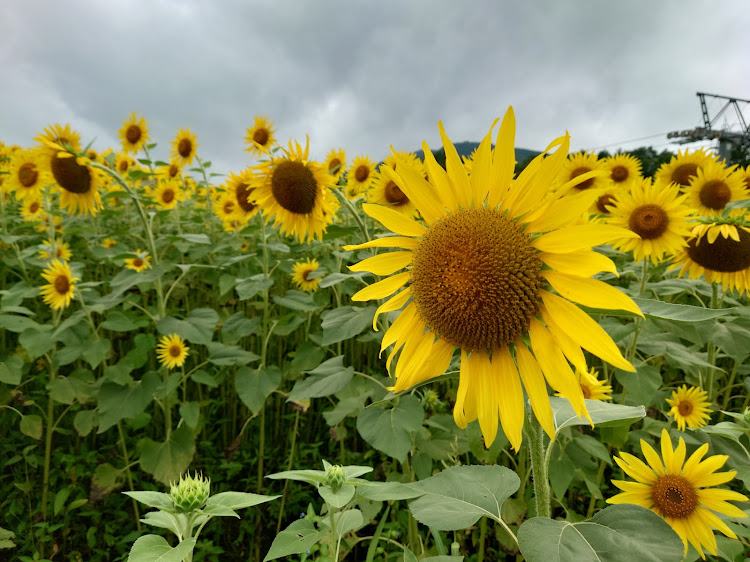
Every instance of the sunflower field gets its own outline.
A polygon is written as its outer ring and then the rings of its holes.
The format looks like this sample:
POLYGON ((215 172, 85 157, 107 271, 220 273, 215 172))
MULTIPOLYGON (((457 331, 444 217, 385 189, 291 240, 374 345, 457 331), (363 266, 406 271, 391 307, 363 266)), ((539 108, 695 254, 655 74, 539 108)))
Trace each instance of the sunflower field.
POLYGON ((214 173, 191 129, 180 129, 172 140, 150 138, 148 120, 133 113, 122 122, 119 147, 100 152, 71 125, 52 124, 25 147, 0 146, 0 559, 24 561, 426 561, 744 561, 750 559, 750 170, 704 150, 679 152, 648 175, 633 154, 571 153, 567 134, 520 167, 515 159, 515 116, 511 107, 470 154, 461 156, 440 123, 441 149, 357 157, 333 148, 321 163, 310 158, 309 140, 279 142, 272 121, 259 115, 247 129, 248 167, 238 172, 214 173))

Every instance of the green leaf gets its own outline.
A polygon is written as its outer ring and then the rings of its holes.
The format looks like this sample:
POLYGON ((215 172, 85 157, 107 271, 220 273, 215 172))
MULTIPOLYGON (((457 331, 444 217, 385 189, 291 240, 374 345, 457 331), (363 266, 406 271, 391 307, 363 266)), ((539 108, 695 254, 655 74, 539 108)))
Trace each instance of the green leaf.
POLYGON ((173 510, 175 507, 170 494, 152 491, 127 491, 122 493, 147 506, 165 510, 173 510))
POLYGON ((337 539, 343 536, 350 531, 354 531, 360 528, 364 525, 364 519, 362 513, 359 509, 350 509, 345 511, 334 514, 335 531, 334 535, 337 539))
POLYGON ((195 441, 193 433, 186 427, 182 426, 173 432, 167 441, 160 443, 155 442, 149 438, 144 439, 138 444, 141 450, 140 465, 143 470, 153 475, 156 480, 166 485, 177 480, 180 476, 189 466, 195 453, 195 441))
POLYGON ((323 333, 320 345, 327 346, 353 337, 359 334, 372 325, 372 321, 377 307, 373 306, 363 307, 344 306, 331 310, 327 311, 322 314, 322 325, 323 333))
POLYGON ((344 388, 353 377, 354 371, 352 367, 344 367, 343 362, 343 356, 337 356, 326 361, 314 369, 308 372, 308 377, 302 380, 296 382, 288 398, 288 401, 299 401, 311 398, 328 396, 337 392, 344 388))
POLYGON ((729 315, 734 313, 735 309, 731 308, 715 309, 709 309, 700 307, 678 304, 673 304, 651 299, 639 298, 633 298, 633 300, 645 315, 651 317, 680 322, 689 322, 693 323, 729 315))
POLYGON ((71 487, 65 487, 58 491, 55 495, 53 503, 53 511, 54 515, 58 515, 61 511, 66 503, 71 491, 71 487))
POLYGON ((207 506, 223 506, 235 510, 250 507, 273 500, 279 497, 278 495, 272 496, 249 493, 228 491, 230 492, 224 492, 211 496, 206 503, 207 506))
POLYGON ((279 305, 292 310, 299 311, 309 312, 317 310, 321 308, 319 304, 315 302, 312 294, 294 290, 288 290, 285 296, 274 296, 274 302, 279 305))
POLYGON ((410 485, 398 482, 362 482, 357 487, 357 495, 373 501, 390 501, 412 499, 421 496, 424 492, 416 489, 410 485))
POLYGON ((257 294, 270 288, 274 283, 273 279, 268 278, 262 273, 261 273, 245 279, 238 279, 235 287, 239 300, 245 300, 253 298, 257 294))
POLYGON ((222 339, 224 343, 231 344, 236 344, 242 338, 254 334, 258 334, 261 328, 262 321, 260 317, 247 318, 243 312, 238 312, 225 320, 222 325, 222 339))
POLYGON ((280 336, 285 336, 290 334, 296 330, 301 325, 307 320, 304 316, 295 313, 291 313, 279 317, 273 329, 273 333, 280 336))
POLYGON ((116 468, 108 463, 104 463, 97 466, 92 477, 89 498, 90 501, 95 502, 103 500, 111 493, 122 486, 124 478, 123 470, 116 468))
POLYGON ((265 562, 287 556, 304 553, 325 536, 326 532, 316 529, 314 523, 308 519, 298 519, 290 524, 287 528, 279 533, 275 538, 269 550, 264 559, 265 562))
POLYGON ((247 367, 243 367, 237 370, 235 377, 235 389, 242 402, 250 409, 253 414, 257 414, 262 409, 266 399, 272 392, 279 388, 282 378, 279 368, 274 365, 271 365, 264 369, 260 370, 251 369, 247 367))
POLYGON ((73 423, 74 427, 80 436, 84 437, 89 434, 98 422, 98 414, 97 410, 94 409, 90 410, 79 410, 74 417, 73 423))
POLYGON ((87 402, 94 391, 93 389, 95 382, 93 375, 90 370, 80 369, 73 372, 67 377, 58 376, 54 380, 47 384, 47 389, 51 398, 58 402, 66 404, 73 404, 76 399, 80 402, 87 402))
POLYGON ((0 314, 0 328, 2 328, 12 332, 20 333, 28 329, 34 329, 38 331, 43 329, 38 323, 31 319, 24 316, 0 314))
POLYGON ((191 375, 191 380, 197 383, 205 385, 209 387, 214 388, 218 387, 218 383, 214 377, 206 371, 202 370, 198 370, 191 375))
POLYGON ((626 404, 635 406, 639 405, 650 406, 654 398, 662 383, 662 376, 660 370, 650 365, 640 365, 635 372, 631 372, 615 369, 615 377, 620 384, 626 389, 627 393, 625 399, 626 404))
POLYGON ((124 386, 106 381, 102 383, 97 399, 99 418, 99 428, 98 433, 102 433, 124 418, 134 418, 144 411, 152 401, 153 395, 160 383, 159 377, 153 372, 149 372, 144 375, 142 380, 137 382, 131 387, 124 386))
POLYGON ((13 548, 16 546, 13 540, 15 538, 15 534, 11 531, 0 527, 0 549, 6 549, 13 548))
POLYGON ((41 439, 42 433, 42 418, 38 415, 33 414, 31 415, 23 415, 19 427, 22 433, 37 440, 41 439))
POLYGON ((178 520, 179 515, 174 514, 162 511, 153 511, 145 514, 141 521, 149 525, 167 529, 171 531, 178 536, 181 532, 182 523, 178 520))
POLYGON ((304 341, 295 349, 293 358, 284 374, 295 376, 303 372, 307 372, 312 370, 319 366, 325 356, 326 352, 318 346, 309 341, 304 341))
POLYGON ((211 244, 211 241, 207 234, 200 233, 188 233, 184 234, 177 234, 172 237, 176 239, 181 239, 194 244, 200 244, 204 245, 211 244))
POLYGON ((326 474, 325 471, 306 469, 299 470, 284 471, 277 473, 267 475, 266 478, 273 479, 286 479, 305 482, 312 484, 316 487, 324 482, 326 474))
POLYGON ((116 309, 108 312, 106 320, 100 324, 101 328, 117 332, 130 332, 146 326, 147 322, 144 320, 139 319, 137 324, 131 317, 120 310, 116 309))
MULTIPOLYGON (((604 426, 626 424, 630 424, 646 416, 644 406, 633 407, 586 399, 585 402, 593 423, 597 426, 604 426)), ((549 397, 558 433, 563 427, 578 425, 589 425, 589 421, 584 416, 578 417, 567 399, 559 397, 549 397)))
POLYGON ((355 495, 355 489, 353 485, 348 485, 344 484, 336 493, 332 489, 325 485, 318 488, 318 492, 325 501, 335 509, 340 509, 347 505, 355 495))
POLYGON ((192 552, 196 541, 192 538, 184 540, 177 546, 172 548, 163 537, 156 535, 145 535, 136 540, 131 549, 127 562, 182 562, 187 555, 192 552))
POLYGON ((16 386, 20 384, 22 377, 22 369, 24 362, 21 358, 14 356, 10 356, 0 360, 0 382, 14 386, 16 386))
POLYGON ((183 321, 172 317, 164 318, 157 323, 157 329, 161 335, 167 335, 175 333, 193 343, 208 344, 213 339, 213 332, 219 319, 218 314, 215 310, 208 308, 199 308, 191 311, 183 321))
POLYGON ((197 428, 200 414, 200 406, 198 402, 190 401, 181 404, 179 408, 180 415, 184 419, 187 426, 194 430, 197 428))
POLYGON ((364 440, 370 445, 403 463, 412 445, 412 434, 418 430, 422 425, 424 414, 420 401, 411 394, 400 397, 397 405, 388 408, 374 407, 369 407, 360 412, 357 418, 357 430, 364 440))
POLYGON ((225 366, 244 366, 261 358, 253 352, 247 351, 236 345, 228 345, 218 342, 211 342, 205 345, 207 346, 209 353, 208 361, 216 365, 225 366))
POLYGON ((19 337, 19 342, 27 352, 30 359, 35 359, 50 351, 55 346, 55 339, 49 336, 49 330, 45 329, 41 330, 32 328, 23 331, 19 337))
POLYGON ((107 339, 99 339, 88 345, 84 352, 82 354, 83 358, 89 363, 92 369, 97 367, 106 357, 109 353, 111 348, 111 342, 107 339))
POLYGON ((679 562, 683 555, 683 544, 679 537, 663 519, 646 508, 634 505, 624 504, 607 507, 590 519, 579 523, 573 523, 537 517, 528 520, 521 525, 518 534, 521 552, 528 562, 568 562, 572 560, 593 560, 611 562, 631 562, 635 560, 642 562, 679 562))

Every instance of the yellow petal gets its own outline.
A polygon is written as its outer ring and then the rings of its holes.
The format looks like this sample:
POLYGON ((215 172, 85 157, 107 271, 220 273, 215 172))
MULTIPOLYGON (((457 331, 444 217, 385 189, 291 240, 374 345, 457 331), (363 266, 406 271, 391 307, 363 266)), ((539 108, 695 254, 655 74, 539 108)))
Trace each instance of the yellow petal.
POLYGON ((453 354, 454 346, 443 340, 434 341, 435 336, 433 332, 428 331, 423 337, 418 339, 419 344, 411 348, 409 344, 405 345, 396 368, 396 375, 397 379, 396 390, 404 390, 429 379, 443 374, 450 363, 453 354))
POLYGON ((514 146, 515 132, 515 118, 512 105, 506 112, 499 130, 493 154, 488 203, 489 208, 497 208, 505 196, 514 176, 515 164, 515 150, 514 146))
MULTIPOLYGON (((491 151, 491 129, 478 147, 473 161, 470 182, 472 190, 472 196, 475 206, 479 206, 483 205, 486 198, 491 187, 490 182, 490 173, 492 156, 491 151)), ((494 127, 496 120, 491 126, 494 127)))
POLYGON ((665 474, 665 469, 658 454, 655 451, 647 442, 642 439, 641 438, 640 443, 642 452, 644 456, 648 462, 651 468, 659 475, 665 474))
POLYGON ((477 381, 475 396, 478 418, 486 447, 490 447, 496 438, 498 425, 498 417, 497 382, 492 371, 490 360, 484 352, 471 353, 469 364, 471 377, 477 381))
POLYGON ((620 238, 638 238, 637 234, 629 230, 610 225, 600 224, 585 224, 569 226, 544 234, 532 241, 532 246, 543 252, 564 253, 580 250, 607 243, 620 238))
POLYGON ((397 234, 408 236, 423 236, 427 231, 426 227, 407 217, 403 214, 397 211, 381 205, 371 204, 364 203, 362 207, 364 212, 369 216, 378 221, 389 230, 397 234))
POLYGON ((553 335, 561 350, 567 359, 579 372, 584 373, 588 372, 586 360, 581 347, 566 334, 554 321, 549 313, 544 306, 541 306, 540 312, 549 332, 553 335))
POLYGON ((446 134, 442 122, 438 121, 438 125, 443 145, 446 158, 446 169, 453 187, 454 194, 461 207, 468 208, 471 203, 471 186, 464 166, 454 146, 446 134))
POLYGON ((658 477, 651 468, 642 461, 633 455, 625 452, 621 452, 619 457, 615 456, 614 459, 620 468, 629 476, 642 483, 650 485, 654 483, 658 477))
POLYGON ((633 300, 623 292, 612 286, 600 280, 585 278, 552 271, 542 271, 543 276, 558 293, 567 299, 592 308, 614 310, 624 310, 638 315, 645 318, 633 300))
POLYGON ((496 393, 498 400, 498 409, 503 430, 516 453, 521 445, 524 420, 524 398, 518 371, 507 347, 502 348, 494 350, 491 363, 497 379, 495 385, 500 390, 496 393))
POLYGON ((574 275, 581 277, 590 277, 601 272, 606 272, 618 275, 614 262, 609 258, 597 252, 590 250, 580 250, 575 252, 563 253, 540 253, 539 256, 542 261, 551 268, 559 272, 574 275))
POLYGON ((376 275, 382 276, 389 275, 411 264, 413 256, 413 252, 409 251, 397 251, 382 254, 367 258, 356 264, 349 266, 350 270, 355 272, 368 271, 376 275))
MULTIPOLYGON (((416 207, 420 212, 429 226, 437 220, 446 214, 440 204, 432 184, 426 181, 422 175, 414 170, 410 165, 396 156, 398 174, 387 166, 383 165, 380 169, 385 176, 396 184, 416 207)), ((396 155, 391 146, 392 152, 396 155)))
POLYGON ((566 161, 569 145, 569 136, 567 135, 554 140, 547 148, 544 153, 546 156, 541 162, 540 168, 534 178, 530 180, 522 196, 519 197, 513 206, 512 212, 515 217, 522 216, 526 214, 534 208, 549 194, 553 179, 557 174, 562 164, 566 161), (553 154, 549 154, 550 149, 558 147, 553 154))
POLYGON ((437 163, 432 152, 426 142, 423 142, 422 146, 424 154, 424 161, 430 181, 435 188, 443 206, 451 212, 455 212, 458 208, 458 202, 445 169, 437 163))
POLYGON ((347 245, 343 246, 343 249, 348 251, 355 250, 378 247, 379 248, 392 248, 415 249, 418 247, 421 241, 417 238, 413 238, 397 236, 384 236, 386 237, 377 238, 361 244, 353 245, 347 245))
POLYGON ((516 347, 516 357, 519 373, 530 402, 533 411, 537 419, 542 427, 552 440, 555 436, 555 426, 547 389, 541 369, 536 360, 524 344, 518 343, 516 347))
POLYGON ((410 272, 405 272, 391 276, 372 284, 360 290, 352 296, 352 300, 357 301, 364 301, 384 298, 391 295, 409 281, 411 275, 410 272))
POLYGON ((417 329, 418 315, 416 309, 416 305, 412 302, 402 311, 384 335, 381 344, 380 353, 389 346, 400 339, 406 334, 409 334, 417 329))
POLYGON ((377 319, 381 313, 397 310, 405 305, 411 295, 411 290, 407 288, 379 306, 373 318, 373 329, 378 332, 377 323, 377 319))
POLYGON ((527 225, 527 232, 533 233, 544 232, 548 232, 571 224, 578 220, 580 220, 599 196, 598 192, 590 190, 586 190, 578 194, 562 197, 547 207, 546 211, 538 216, 533 218, 527 225))
POLYGON ((475 395, 476 394, 475 385, 470 373, 468 356, 466 351, 461 350, 461 356, 459 382, 459 387, 457 392, 456 401, 454 408, 454 420, 459 428, 464 429, 471 422, 477 419, 477 413, 475 395))

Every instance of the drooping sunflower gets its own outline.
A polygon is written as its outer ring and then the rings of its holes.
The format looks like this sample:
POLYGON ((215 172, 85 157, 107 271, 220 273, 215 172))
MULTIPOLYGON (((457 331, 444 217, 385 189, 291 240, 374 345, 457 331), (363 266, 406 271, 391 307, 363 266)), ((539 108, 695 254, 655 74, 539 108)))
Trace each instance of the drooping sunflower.
POLYGON ((317 260, 308 258, 307 260, 298 262, 293 265, 293 272, 292 279, 298 287, 305 291, 313 291, 317 289, 321 278, 319 277, 310 278, 310 275, 317 271, 319 269, 320 265, 317 260))
POLYGON ((674 417, 680 431, 684 431, 686 426, 692 429, 702 427, 706 425, 710 419, 710 403, 707 392, 697 387, 692 387, 688 388, 687 385, 683 385, 673 392, 671 399, 667 397, 666 402, 672 407, 667 415, 674 417))
POLYGON ((376 164, 371 160, 369 156, 363 155, 354 158, 352 164, 347 172, 347 183, 346 194, 349 199, 353 199, 367 191, 371 185, 375 172, 376 164))
POLYGON ((258 207, 252 200, 253 191, 252 184, 252 170, 248 169, 238 175, 230 172, 225 185, 225 192, 234 194, 236 204, 235 211, 236 218, 247 221, 258 212, 258 207))
MULTIPOLYGON (((64 148, 64 146, 48 140, 44 135, 37 138, 52 152, 49 158, 49 168, 52 177, 57 185, 56 190, 60 192, 60 206, 72 214, 88 214, 95 215, 101 206, 101 197, 99 191, 101 180, 101 174, 89 165, 90 161, 87 157, 75 154, 64 148)), ((73 146, 66 142, 65 146, 73 146)))
POLYGON ((29 198, 39 199, 44 186, 50 183, 48 167, 44 165, 44 158, 39 149, 22 149, 14 152, 10 160, 8 168, 9 175, 6 176, 7 188, 13 191, 17 200, 23 200, 29 198))
POLYGON ((394 345, 386 365, 389 371, 397 351, 395 393, 444 373, 456 347, 460 349, 460 375, 454 418, 459 428, 478 418, 487 446, 495 440, 499 421, 514 450, 520 448, 524 413, 524 387, 540 425, 553 437, 555 429, 545 381, 569 400, 579 415, 588 415, 579 381, 569 363, 584 372, 588 371, 582 348, 625 370, 634 370, 605 331, 573 302, 594 308, 619 309, 641 314, 631 299, 617 289, 589 277, 601 271, 615 271, 612 261, 590 249, 619 236, 636 236, 631 232, 605 224, 577 224, 596 194, 562 197, 579 179, 553 191, 548 187, 564 165, 570 137, 559 137, 514 181, 515 115, 510 107, 502 123, 493 151, 490 132, 479 146, 470 179, 452 143, 439 123, 446 156, 447 172, 436 163, 427 143, 423 143, 429 181, 411 167, 398 162, 397 173, 384 166, 383 172, 412 200, 426 223, 421 224, 386 206, 365 204, 363 210, 398 236, 379 238, 345 250, 390 246, 403 250, 370 257, 350 267, 354 271, 368 271, 382 277, 397 273, 361 290, 352 297, 356 302, 391 297, 376 310, 374 326, 380 313, 404 308, 383 337, 381 350, 394 345))
POLYGON ((715 162, 708 162, 698 169, 696 174, 691 180, 685 191, 688 196, 688 204, 699 214, 705 216, 714 216, 720 214, 729 202, 750 198, 742 173, 734 167, 726 168, 723 163, 715 162))
POLYGON ((41 287, 41 294, 43 298, 43 302, 49 305, 54 311, 68 306, 74 297, 75 283, 79 279, 73 277, 69 266, 67 262, 59 260, 53 260, 41 274, 48 284, 41 287))
POLYGON ((343 174, 346 169, 346 155, 343 148, 331 149, 328 153, 325 160, 324 165, 329 174, 334 177, 334 184, 336 184, 343 174))
POLYGON ((682 187, 689 185, 693 177, 697 175, 698 169, 711 162, 717 162, 717 158, 702 148, 691 153, 687 150, 678 152, 669 162, 661 165, 655 173, 654 178, 666 183, 675 183, 682 187))
MULTIPOLYGON (((594 171, 606 171, 605 163, 594 154, 590 152, 580 151, 569 155, 557 179, 557 185, 565 185, 570 181, 584 174, 594 171)), ((579 191, 604 188, 610 180, 607 174, 601 174, 587 179, 576 184, 572 193, 579 191)))
POLYGON ((686 460, 686 446, 682 437, 674 450, 667 430, 663 429, 661 435, 661 458, 649 444, 641 440, 641 450, 648 464, 630 454, 623 452, 614 458, 622 470, 637 482, 612 480, 613 484, 624 491, 605 501, 612 504, 636 504, 651 510, 665 519, 683 541, 686 555, 689 541, 705 560, 703 548, 716 556, 717 544, 712 529, 717 529, 728 537, 736 539, 736 535, 714 512, 741 518, 748 517, 745 513, 728 501, 748 501, 747 497, 736 492, 712 487, 731 481, 736 475, 736 471, 716 472, 729 458, 725 455, 714 455, 704 459, 709 447, 708 443, 702 445, 686 460))
POLYGON ((169 369, 182 366, 187 358, 189 349, 185 344, 184 340, 177 334, 170 334, 161 338, 157 347, 157 356, 161 364, 169 369))
POLYGON ((51 259, 58 259, 64 261, 68 261, 71 259, 72 255, 69 244, 61 240, 46 240, 41 246, 39 253, 40 259, 48 260, 51 259))
POLYGON ((198 145, 196 135, 191 132, 190 129, 179 129, 172 143, 171 158, 171 162, 181 167, 191 164, 195 156, 198 145))
POLYGON ((603 166, 605 170, 609 172, 609 179, 611 183, 623 187, 627 187, 631 182, 642 180, 642 165, 640 160, 631 154, 624 153, 620 153, 603 159, 603 166))
POLYGON ((28 197, 23 200, 20 211, 21 215, 24 219, 24 221, 33 222, 38 222, 43 220, 45 213, 43 206, 42 198, 32 197, 28 197))
POLYGON ((135 112, 132 112, 130 116, 123 122, 123 126, 119 131, 119 135, 121 140, 123 151, 130 153, 136 153, 149 142, 148 122, 142 117, 137 117, 135 112))
POLYGON ((149 254, 139 249, 134 253, 137 257, 129 258, 125 258, 124 262, 126 268, 131 269, 139 273, 149 268, 150 268, 150 264, 151 258, 149 254))
POLYGON ((38 134, 34 139, 49 156, 56 156, 61 147, 76 153, 81 152, 81 141, 80 134, 76 131, 71 129, 69 124, 61 125, 57 123, 45 128, 43 133, 38 134))
POLYGON ((644 259, 648 259, 655 264, 681 250, 686 244, 685 237, 690 235, 690 219, 693 211, 686 205, 686 196, 680 194, 679 188, 674 184, 665 184, 658 180, 654 183, 647 177, 631 184, 630 192, 624 192, 618 195, 613 206, 609 207, 611 214, 608 220, 610 224, 630 230, 640 237, 614 241, 614 247, 622 252, 633 251, 634 259, 639 262, 644 259))
POLYGON ((269 150, 276 141, 274 135, 273 122, 264 116, 256 116, 252 125, 247 129, 245 139, 247 146, 246 151, 255 156, 260 157, 267 154, 269 150))
POLYGON ((741 294, 750 291, 750 226, 718 222, 696 224, 687 242, 687 246, 673 257, 671 269, 679 269, 679 276, 687 276, 692 279, 703 276, 708 283, 719 283, 725 291, 735 289, 741 294))
POLYGON ((273 157, 271 161, 259 164, 255 169, 256 173, 252 182, 254 203, 264 212, 266 224, 273 218, 275 226, 279 226, 282 233, 293 235, 302 241, 322 238, 323 233, 332 221, 339 206, 339 201, 331 190, 333 179, 319 163, 308 160, 309 141, 303 149, 299 143, 290 141, 288 150, 284 149, 282 157, 273 157))
POLYGON ((181 186, 181 182, 174 180, 160 180, 151 195, 158 209, 163 210, 173 209, 177 206, 179 202, 185 200, 185 193, 181 186))

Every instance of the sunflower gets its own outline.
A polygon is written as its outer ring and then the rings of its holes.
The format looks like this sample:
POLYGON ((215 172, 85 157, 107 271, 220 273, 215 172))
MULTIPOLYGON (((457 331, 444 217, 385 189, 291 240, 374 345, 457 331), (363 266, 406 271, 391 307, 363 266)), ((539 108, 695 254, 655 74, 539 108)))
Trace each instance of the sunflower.
POLYGON ((133 253, 137 256, 133 258, 127 258, 124 260, 125 264, 125 267, 133 270, 140 273, 146 269, 150 268, 150 262, 151 258, 148 253, 139 249, 133 253))
POLYGON ((613 225, 627 229, 637 234, 639 238, 615 240, 614 247, 621 251, 633 251, 634 260, 650 259, 655 265, 665 257, 673 255, 686 245, 685 239, 690 233, 689 222, 692 212, 685 202, 685 196, 681 194, 676 184, 666 184, 646 178, 632 184, 630 193, 624 192, 618 195, 614 205, 609 207, 612 212, 608 222, 613 225))
MULTIPOLYGON (((570 181, 584 174, 594 171, 606 171, 605 165, 604 161, 599 159, 594 153, 581 151, 570 155, 565 163, 561 172, 557 178, 557 185, 565 185, 570 181)), ((578 191, 604 188, 610 180, 607 174, 601 174, 587 179, 576 184, 573 192, 578 191)))
POLYGON ((346 155, 343 148, 331 149, 328 153, 325 160, 324 165, 329 174, 333 176, 334 180, 334 184, 338 182, 345 170, 346 162, 346 155))
MULTIPOLYGON (((611 400, 611 395, 612 389, 611 385, 605 384, 606 382, 598 379, 598 371, 592 368, 587 372, 575 371, 578 377, 581 390, 585 399, 596 400, 598 401, 611 400)), ((557 393, 557 396, 562 396, 561 394, 557 393)))
POLYGON ((675 183, 682 187, 686 187, 697 174, 699 169, 709 163, 717 161, 716 157, 702 148, 694 152, 680 151, 667 163, 661 165, 655 172, 654 178, 662 181, 666 183, 675 183))
POLYGON ((744 181, 743 174, 734 167, 726 168, 723 163, 709 162, 699 168, 685 189, 690 206, 703 216, 714 216, 720 214, 729 202, 746 199, 750 196, 744 181))
POLYGON ((371 185, 375 170, 376 164, 366 155, 354 157, 352 164, 347 172, 347 183, 346 194, 349 199, 353 199, 367 191, 371 185))
POLYGON ((115 169, 119 174, 124 175, 130 170, 134 170, 136 166, 135 160, 129 155, 125 152, 121 152, 116 154, 115 161, 115 169))
POLYGON ((213 212, 222 222, 231 221, 236 221, 238 214, 237 212, 238 206, 235 194, 230 192, 219 192, 219 195, 213 205, 213 212))
POLYGON ((623 370, 634 370, 605 331, 570 300, 594 308, 627 310, 641 315, 630 297, 603 282, 588 278, 602 270, 615 272, 613 262, 590 248, 631 232, 604 224, 577 224, 578 219, 591 204, 596 193, 562 197, 579 179, 551 192, 548 186, 565 163, 570 137, 559 137, 513 181, 515 121, 512 108, 508 109, 493 151, 490 132, 481 143, 469 178, 455 148, 439 123, 446 156, 447 172, 437 164, 427 143, 423 144, 430 181, 412 167, 398 162, 397 173, 384 166, 383 171, 413 202, 427 224, 423 225, 386 206, 364 204, 364 211, 398 236, 380 238, 344 249, 391 247, 403 249, 365 259, 349 269, 385 276, 410 268, 360 290, 351 299, 359 301, 388 298, 408 283, 407 287, 377 308, 374 325, 380 313, 404 308, 383 337, 381 350, 395 344, 386 364, 388 371, 397 351, 394 392, 400 392, 446 371, 456 347, 460 348, 460 375, 454 418, 460 428, 477 418, 488 447, 495 439, 499 421, 514 450, 521 446, 524 417, 524 387, 540 425, 553 438, 555 429, 545 381, 569 400, 578 415, 588 415, 581 387, 568 361, 584 373, 587 369, 582 347, 623 370))
POLYGON ((40 133, 34 140, 40 144, 42 149, 50 156, 56 156, 61 147, 70 151, 77 153, 81 151, 81 143, 80 134, 70 128, 69 124, 62 125, 56 124, 49 126, 44 129, 44 133, 40 133))
POLYGON ((169 164, 160 166, 157 170, 157 175, 162 178, 169 179, 175 179, 180 177, 182 171, 181 167, 174 163, 169 164))
POLYGON ((32 198, 38 199, 44 186, 50 182, 47 166, 43 163, 45 159, 39 149, 22 149, 14 152, 10 160, 8 168, 9 175, 6 180, 8 189, 14 192, 17 200, 32 198))
POLYGON ((687 247, 674 256, 671 269, 680 268, 679 277, 686 275, 693 279, 703 276, 708 283, 720 283, 725 290, 735 289, 741 294, 750 291, 750 226, 714 222, 696 225, 687 241, 687 247))
POLYGON ((632 182, 642 179, 642 173, 641 171, 642 165, 639 159, 632 155, 624 153, 620 153, 610 157, 605 158, 602 163, 603 167, 609 174, 609 181, 617 186, 626 187, 632 182))
POLYGON ((162 180, 156 186, 151 195, 158 209, 163 210, 174 209, 180 201, 185 201, 185 194, 179 181, 171 180, 162 180))
POLYGON ((179 129, 174 140, 172 141, 171 162, 176 164, 180 167, 190 165, 195 157, 198 145, 196 136, 188 129, 179 129))
POLYGON ((116 239, 110 238, 106 238, 102 241, 101 245, 103 248, 108 249, 114 247, 117 243, 116 239))
POLYGON ((248 127, 245 138, 247 145, 246 151, 255 156, 259 157, 265 155, 276 141, 274 136, 273 123, 264 116, 256 116, 252 126, 248 127))
POLYGON ((317 271, 319 269, 320 265, 317 260, 308 258, 307 260, 298 262, 293 265, 293 274, 292 279, 298 287, 305 291, 313 291, 317 289, 321 278, 319 277, 310 278, 310 275, 317 271))
POLYGON ((39 252, 40 259, 48 260, 51 259, 59 259, 64 261, 68 261, 72 258, 72 253, 67 242, 55 240, 46 240, 41 246, 42 248, 39 252))
POLYGON ((275 226, 279 225, 281 232, 292 235, 302 241, 321 237, 333 219, 339 207, 339 201, 331 190, 333 179, 320 164, 308 160, 309 144, 303 149, 299 143, 290 141, 288 150, 283 150, 284 156, 262 163, 256 167, 258 173, 253 179, 253 198, 256 204, 265 214, 267 224, 273 217, 275 226))
POLYGON ((386 174, 385 169, 390 169, 400 174, 400 167, 408 167, 425 178, 425 168, 415 153, 403 152, 394 152, 394 154, 386 158, 379 168, 373 179, 372 184, 367 194, 368 202, 380 205, 388 206, 410 218, 414 217, 416 210, 415 205, 391 177, 386 174))
POLYGON ((43 221, 45 214, 41 198, 33 197, 28 197, 23 200, 20 211, 21 215, 24 219, 24 221, 35 222, 43 221))
POLYGON ((738 538, 714 512, 738 518, 748 517, 745 513, 728 501, 748 501, 747 497, 736 492, 712 487, 731 481, 736 475, 736 471, 716 472, 729 458, 725 455, 714 455, 704 459, 709 447, 708 443, 702 445, 686 460, 686 448, 684 440, 680 437, 678 445, 674 450, 667 430, 663 429, 661 435, 661 458, 649 444, 641 440, 641 449, 648 464, 630 454, 622 452, 615 460, 622 470, 637 482, 612 480, 613 484, 624 491, 605 501, 612 504, 635 504, 650 509, 665 519, 683 541, 686 555, 689 541, 704 559, 703 547, 715 556, 718 547, 712 531, 713 527, 732 539, 738 538))
POLYGON ((667 414, 674 417, 680 431, 684 431, 686 426, 692 429, 702 427, 706 425, 710 419, 710 407, 711 403, 708 399, 708 393, 697 387, 692 387, 688 388, 686 384, 673 391, 671 399, 667 398, 666 401, 672 408, 667 414))
POLYGON ((133 111, 130 116, 123 122, 123 126, 119 131, 119 135, 122 142, 123 151, 136 154, 140 149, 146 145, 149 140, 148 125, 147 121, 142 117, 138 118, 133 111))
POLYGON ((67 262, 59 260, 53 260, 46 269, 42 272, 42 276, 49 284, 45 285, 41 287, 41 293, 43 297, 43 302, 50 305, 53 310, 57 310, 67 307, 74 296, 75 283, 78 279, 73 277, 69 266, 67 262))
POLYGON ((181 367, 184 363, 188 355, 189 347, 186 346, 184 340, 180 338, 178 334, 171 334, 161 338, 157 348, 157 356, 162 366, 172 369, 176 367, 181 367))
MULTIPOLYGON (((71 214, 96 214, 101 205, 101 198, 99 192, 101 181, 100 173, 89 165, 90 160, 86 157, 72 153, 60 145, 41 137, 41 141, 48 149, 56 151, 49 158, 49 169, 60 193, 60 206, 71 214)), ((71 146, 68 142, 67 146, 71 146)))
POLYGON ((225 187, 226 193, 233 194, 236 205, 235 210, 235 215, 244 220, 248 220, 258 212, 258 207, 252 200, 252 194, 254 190, 251 186, 252 182, 252 170, 247 170, 239 174, 230 173, 226 182, 225 187))

